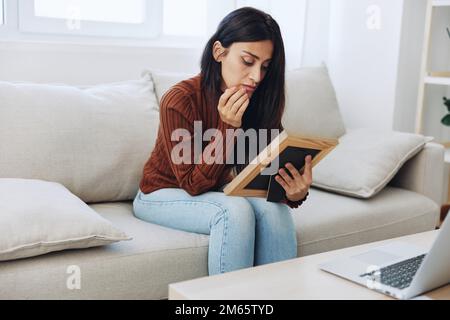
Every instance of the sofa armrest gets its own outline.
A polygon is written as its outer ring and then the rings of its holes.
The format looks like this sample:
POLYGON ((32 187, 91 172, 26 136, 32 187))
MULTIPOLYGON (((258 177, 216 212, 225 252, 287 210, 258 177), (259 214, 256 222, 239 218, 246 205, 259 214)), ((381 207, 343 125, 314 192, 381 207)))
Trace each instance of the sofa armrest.
POLYGON ((434 201, 440 206, 444 201, 444 180, 445 176, 444 157, 444 148, 442 145, 435 143, 427 143, 422 151, 403 165, 403 166, 389 184, 392 186, 410 190, 426 196, 434 201))

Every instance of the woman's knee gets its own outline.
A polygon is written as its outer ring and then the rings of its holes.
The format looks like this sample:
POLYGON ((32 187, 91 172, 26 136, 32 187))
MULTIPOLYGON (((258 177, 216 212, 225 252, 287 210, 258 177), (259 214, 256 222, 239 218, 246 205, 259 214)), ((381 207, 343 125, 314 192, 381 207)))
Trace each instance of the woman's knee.
POLYGON ((265 220, 266 224, 273 225, 275 229, 277 226, 282 230, 288 231, 288 230, 292 231, 296 229, 295 228, 294 220, 292 215, 292 211, 286 204, 277 203, 272 206, 269 206, 258 212, 255 211, 255 215, 257 220, 265 220))
POLYGON ((133 201, 133 213, 135 217, 143 220, 147 220, 148 216, 148 205, 146 205, 146 202, 142 199, 143 193, 139 190, 133 201))
POLYGON ((245 198, 241 197, 227 197, 227 201, 221 203, 222 211, 215 215, 212 225, 216 224, 225 219, 227 224, 233 224, 242 227, 250 228, 254 229, 255 225, 255 214, 253 208, 249 202, 245 198))
POLYGON ((283 219, 292 220, 292 214, 291 210, 287 205, 280 203, 269 202, 264 199, 260 198, 249 198, 249 202, 252 206, 257 220, 264 219, 274 219, 278 220, 283 219))
POLYGON ((140 198, 139 200, 140 194, 141 193, 139 190, 133 201, 133 213, 135 217, 140 218, 142 213, 142 205, 140 202, 140 198))

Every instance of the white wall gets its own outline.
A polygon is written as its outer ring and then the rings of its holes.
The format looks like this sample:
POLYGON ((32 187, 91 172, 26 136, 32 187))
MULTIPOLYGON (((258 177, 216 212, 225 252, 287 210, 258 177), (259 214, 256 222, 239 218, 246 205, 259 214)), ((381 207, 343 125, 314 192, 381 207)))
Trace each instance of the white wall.
POLYGON ((270 0, 270 11, 274 19, 279 23, 285 45, 286 57, 286 63, 287 69, 293 69, 298 68, 301 66, 306 24, 305 22, 307 14, 307 0, 270 0))
POLYGON ((382 129, 392 129, 396 99, 397 67, 399 56, 401 24, 403 5, 403 0, 332 0, 330 10, 330 32, 329 55, 328 63, 332 80, 335 87, 346 125, 351 128, 362 127, 372 127, 382 129), (366 23, 370 22, 376 26, 376 21, 370 19, 374 17, 366 12, 371 5, 376 5, 379 10, 379 29, 370 29, 366 23))
POLYGON ((86 85, 130 79, 137 79, 144 69, 158 69, 170 71, 184 71, 189 73, 198 71, 201 53, 201 49, 191 49, 131 47, 70 44, 14 42, 0 42, 0 80, 17 81, 48 82, 55 82, 80 85, 86 85))
MULTIPOLYGON (((397 95, 394 119, 394 129, 401 131, 414 132, 420 73, 421 60, 423 52, 423 47, 425 20, 426 2, 422 0, 409 0, 405 2, 403 18, 401 47, 398 72, 397 95)), ((441 7, 434 10, 430 54, 428 70, 433 71, 450 70, 450 41, 445 30, 450 20, 450 8, 441 7)), ((423 124, 424 134, 434 136, 437 141, 450 141, 450 129, 440 124, 440 120, 446 113, 446 109, 443 104, 442 97, 450 93, 449 88, 444 86, 427 85, 425 95, 425 104, 423 124)))
POLYGON ((398 62, 398 70, 396 92, 396 98, 393 125, 393 129, 398 131, 411 132, 415 132, 415 126, 416 110, 420 78, 420 70, 422 59, 422 55, 425 27, 425 19, 427 2, 422 0, 406 0, 404 4, 402 20, 402 31, 400 43, 400 50, 398 62))
MULTIPOLYGON (((105 41, 101 39, 89 38, 83 44, 83 39, 76 37, 67 38, 71 43, 65 43, 61 37, 55 37, 55 42, 48 36, 38 36, 43 39, 37 42, 32 35, 12 33, 0 39, 0 80, 17 81, 52 82, 62 82, 70 84, 90 84, 128 79, 136 79, 144 68, 153 68, 170 71, 191 73, 199 71, 199 65, 204 43, 199 44, 195 47, 187 45, 183 47, 151 46, 142 43, 130 41, 121 45, 119 40, 115 41, 105 41)), ((326 22, 317 27, 316 21, 328 20, 328 13, 325 19, 321 18, 324 14, 323 8, 328 6, 329 0, 309 0, 311 15, 306 22, 306 0, 280 0, 276 1, 268 0, 262 2, 259 0, 260 5, 266 3, 265 7, 261 8, 270 12, 279 23, 282 31, 286 46, 288 69, 298 68, 302 62, 302 52, 306 55, 305 61, 307 65, 317 64, 326 59, 327 54, 328 30, 326 22), (304 27, 308 27, 307 48, 303 49, 304 27)), ((211 16, 208 21, 211 31, 216 28, 223 16, 211 16)), ((240 5, 253 5, 258 2, 248 0, 239 1, 240 5)), ((223 9, 231 11, 232 7, 223 9)))
POLYGON ((329 2, 329 0, 236 0, 237 7, 249 6, 257 8, 270 14, 279 24, 285 45, 286 57, 286 63, 287 69, 292 69, 299 68, 302 63, 302 54, 304 49, 305 31, 307 27, 307 21, 306 17, 310 14, 316 14, 316 12, 308 12, 309 3, 329 2))
MULTIPOLYGON (((424 123, 424 133, 436 137, 438 141, 446 142, 450 142, 450 128, 440 123, 441 118, 447 113, 442 97, 445 96, 450 97, 450 87, 444 86, 428 85, 426 89, 425 95, 424 123)), ((430 70, 435 71, 450 70, 450 40, 445 29, 446 27, 450 27, 449 23, 450 19, 450 7, 443 7, 435 10, 433 17, 431 45, 429 67, 430 70)))
POLYGON ((327 63, 329 47, 330 10, 330 0, 309 0, 307 3, 307 12, 305 24, 305 32, 301 55, 301 66, 318 66, 323 63, 327 63))
MULTIPOLYGON (((330 11, 330 37, 328 62, 331 75, 347 127, 368 127, 409 132, 414 132, 424 35, 426 0, 332 0, 330 11), (372 22, 369 7, 379 8, 380 28, 369 29, 366 22, 372 22)), ((446 112, 442 102, 442 96, 450 93, 449 87, 428 86, 426 93, 427 104, 424 122, 425 134, 433 136, 438 140, 450 141, 450 128, 440 125, 439 121, 446 112)), ((434 49, 431 53, 430 70, 450 70, 450 53, 449 40, 444 28, 450 20, 450 9, 446 8, 435 15, 432 40, 434 49)))
MULTIPOLYGON (((422 9, 425 0, 308 0, 306 8, 299 5, 295 8, 298 19, 282 20, 283 12, 292 7, 274 6, 271 10, 283 29, 289 31, 287 38, 298 57, 291 57, 290 67, 320 65, 323 61, 327 63, 347 127, 368 127, 413 131, 422 44, 424 16, 422 9), (380 10, 380 29, 369 30, 367 23, 372 16, 366 9, 372 5, 377 5, 380 10), (307 10, 306 21, 302 10, 307 10), (302 30, 306 32, 303 37, 302 30)), ((143 69, 149 68, 193 73, 198 71, 202 47, 188 48, 149 47, 136 45, 98 44, 37 43, 27 39, 20 41, 0 39, 0 80, 47 82, 62 82, 72 84, 89 84, 137 78, 143 69)), ((446 128, 438 127, 435 131, 445 130, 450 131, 446 128)), ((435 126, 436 120, 430 120, 431 126, 435 126)), ((271 1, 267 0, 267 6, 271 6, 271 1)))

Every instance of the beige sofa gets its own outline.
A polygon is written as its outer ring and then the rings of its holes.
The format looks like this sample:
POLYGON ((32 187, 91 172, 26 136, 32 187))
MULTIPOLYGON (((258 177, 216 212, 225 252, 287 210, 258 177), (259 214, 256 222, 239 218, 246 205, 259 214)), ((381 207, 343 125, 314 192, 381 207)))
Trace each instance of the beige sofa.
MULTIPOLYGON (((207 275, 208 236, 178 231, 144 222, 133 216, 132 203, 139 179, 139 174, 153 147, 158 123, 154 108, 147 106, 141 109, 131 106, 142 101, 129 103, 119 94, 123 108, 91 112, 81 108, 64 109, 65 101, 59 101, 61 109, 31 108, 13 124, 4 122, 9 133, 10 140, 0 140, 0 151, 10 150, 0 155, 0 177, 17 177, 52 180, 60 182, 133 239, 101 247, 55 252, 40 256, 12 261, 0 262, 0 299, 162 299, 168 296, 168 284, 207 275), (76 123, 77 130, 68 130, 37 121, 31 125, 39 127, 39 131, 29 129, 31 119, 41 117, 44 112, 62 112, 61 117, 69 118, 67 124, 76 123), (79 266, 81 271, 81 289, 67 288, 68 268, 71 264, 79 266), (88 158, 96 153, 97 158, 103 152, 102 158, 94 163, 88 158), (92 148, 84 148, 73 141, 85 141, 92 148), (119 120, 128 121, 129 125, 123 126, 119 120), (64 139, 55 139, 55 135, 64 135, 64 139), (14 138, 16 143, 7 142, 14 138)), ((340 248, 434 229, 437 223, 443 183, 443 147, 429 142, 420 153, 406 163, 387 186, 375 196, 368 199, 350 197, 312 188, 308 200, 300 207, 293 210, 298 239, 298 255, 303 256, 340 248)), ((157 101, 169 86, 184 76, 177 75, 152 74, 151 86, 155 85, 157 101)), ((0 115, 8 115, 6 108, 14 108, 15 99, 11 99, 0 105, 0 115)), ((330 135, 342 133, 342 123, 331 129, 330 135)), ((291 109, 289 121, 300 122, 295 113, 291 109)), ((36 101, 47 97, 37 94, 34 90, 36 101)), ((295 88, 298 84, 288 83, 295 88)))

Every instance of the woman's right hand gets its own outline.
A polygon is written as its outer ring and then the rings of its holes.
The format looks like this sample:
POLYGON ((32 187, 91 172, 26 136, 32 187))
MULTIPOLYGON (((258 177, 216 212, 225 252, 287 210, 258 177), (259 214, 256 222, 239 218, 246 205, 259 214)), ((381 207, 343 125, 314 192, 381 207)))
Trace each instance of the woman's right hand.
POLYGON ((219 114, 222 121, 235 127, 240 128, 242 124, 242 118, 244 113, 248 106, 250 101, 249 97, 244 88, 240 89, 237 87, 233 87, 226 90, 221 96, 219 100, 218 107, 219 114))

